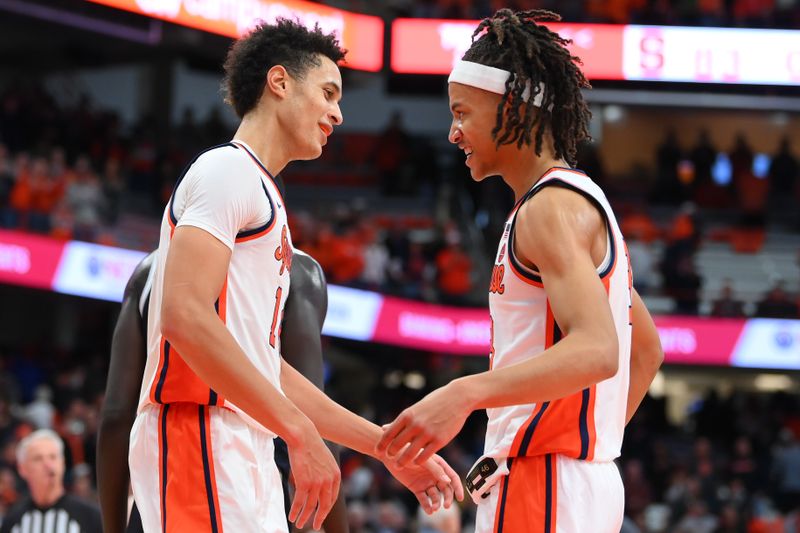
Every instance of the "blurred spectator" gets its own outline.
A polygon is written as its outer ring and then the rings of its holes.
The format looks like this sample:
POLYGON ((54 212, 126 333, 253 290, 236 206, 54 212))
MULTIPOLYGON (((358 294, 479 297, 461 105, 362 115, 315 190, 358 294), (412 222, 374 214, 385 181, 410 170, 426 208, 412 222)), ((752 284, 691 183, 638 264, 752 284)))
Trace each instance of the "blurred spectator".
POLYGON ((75 163, 75 180, 67 186, 65 197, 65 205, 69 210, 72 217, 73 228, 73 238, 80 240, 93 241, 100 227, 104 205, 103 192, 98 179, 91 168, 89 158, 81 155, 75 163))
POLYGON ((398 501, 383 501, 378 504, 377 512, 375 533, 401 533, 407 531, 408 527, 408 517, 405 509, 398 501))
POLYGON ((47 385, 39 385, 34 392, 34 400, 25 407, 25 419, 36 429, 52 429, 56 413, 56 409, 52 403, 52 392, 47 385))
POLYGON ((741 517, 741 513, 737 507, 733 505, 726 505, 721 510, 717 527, 714 529, 714 533, 746 533, 745 525, 741 517))
POLYGON ((406 194, 411 192, 410 187, 404 174, 408 171, 408 166, 411 154, 410 147, 410 138, 403 126, 403 115, 399 110, 395 110, 390 117, 387 127, 376 140, 370 159, 380 178, 381 189, 384 194, 406 194))
POLYGON ((645 477, 642 462, 633 458, 625 464, 623 477, 625 492, 625 514, 637 520, 642 515, 644 511, 652 502, 652 495, 650 485, 645 477))
POLYGON ((583 142, 578 147, 577 160, 577 164, 576 168, 580 169, 586 173, 593 181, 602 187, 606 179, 605 171, 602 158, 599 151, 599 145, 595 142, 583 142))
POLYGON ((800 173, 800 167, 797 158, 792 154, 789 137, 784 137, 781 141, 779 149, 772 159, 769 170, 769 177, 771 184, 771 190, 773 197, 777 200, 783 200, 782 205, 789 199, 789 202, 796 201, 796 195, 798 191, 797 180, 800 173))
POLYGON ((31 166, 31 161, 29 155, 25 152, 21 152, 16 155, 14 162, 13 169, 15 182, 11 190, 9 201, 12 215, 11 226, 21 226, 27 229, 29 221, 29 216, 32 205, 33 195, 32 185, 30 180, 31 166))
POLYGON ((757 304, 756 316, 770 318, 798 318, 798 305, 788 294, 785 289, 785 282, 779 279, 766 294, 762 300, 757 304))
POLYGON ((706 503, 700 500, 694 500, 689 503, 687 514, 677 523, 674 529, 674 533, 713 533, 717 525, 718 521, 716 517, 709 512, 706 503))
POLYGON ((3 521, 3 518, 18 499, 19 495, 17 488, 17 479, 12 468, 5 466, 0 466, 0 525, 3 521))
POLYGON ((9 159, 9 153, 7 148, 4 144, 0 143, 0 228, 12 226, 13 215, 10 211, 10 200, 11 194, 14 184, 14 175, 11 162, 9 159))
POLYGON ((702 280, 697 272, 694 260, 694 249, 681 242, 670 244, 665 251, 661 266, 664 291, 675 300, 675 312, 679 314, 687 314, 692 315, 697 314, 699 302, 699 290, 702 284, 702 280))
POLYGON ((633 285, 640 294, 647 294, 650 289, 654 284, 654 273, 655 261, 651 247, 635 237, 631 238, 627 237, 626 242, 633 275, 633 285))
POLYGON ((745 436, 739 436, 736 440, 734 444, 733 454, 730 460, 728 470, 728 474, 730 478, 741 480, 747 489, 751 491, 755 489, 757 481, 758 472, 757 471, 758 465, 753 453, 752 444, 749 438, 745 436))
POLYGON ((460 509, 456 501, 448 508, 441 507, 439 510, 430 515, 426 514, 420 507, 417 513, 418 533, 461 533, 461 520, 460 509))
POLYGON ((654 202, 678 205, 687 199, 686 186, 678 178, 678 167, 683 155, 674 129, 669 129, 666 133, 664 139, 657 149, 656 160, 656 181, 652 198, 654 202))
POLYGON ((87 533, 101 533, 102 529, 99 508, 66 493, 63 482, 65 468, 63 443, 56 433, 50 430, 42 429, 31 434, 20 442, 17 451, 17 462, 20 475, 26 482, 31 496, 17 504, 7 515, 0 528, 0 533, 9 533, 23 530, 23 523, 26 531, 30 531, 31 523, 40 525, 39 533, 54 533, 64 531, 87 533))
POLYGON ((730 279, 727 278, 723 280, 723 284, 720 290, 720 297, 714 301, 712 305, 711 316, 729 318, 740 318, 745 316, 743 302, 734 298, 732 283, 730 279))
POLYGON ((458 305, 464 304, 464 298, 470 293, 472 286, 471 274, 472 270, 472 261, 460 244, 460 236, 456 227, 451 227, 446 232, 446 246, 439 251, 435 259, 438 287, 443 302, 458 305))
POLYGON ((717 150, 712 144, 708 129, 702 129, 699 135, 697 143, 691 151, 689 158, 693 166, 694 176, 693 182, 694 196, 694 201, 700 205, 705 205, 708 199, 715 196, 712 191, 716 187, 712 179, 712 168, 717 157, 717 150))
POLYGON ((621 229, 625 237, 627 242, 631 239, 636 239, 648 244, 660 237, 661 231, 644 209, 635 207, 629 209, 623 216, 621 222, 621 229))
POLYGON ((364 262, 364 267, 361 276, 361 281, 365 287, 372 290, 381 291, 386 289, 387 275, 390 261, 389 252, 385 244, 376 231, 365 224, 362 228, 362 232, 365 245, 363 250, 364 262))
POLYGON ((749 227, 763 227, 765 220, 765 213, 769 190, 768 176, 755 176, 753 169, 754 154, 744 135, 740 133, 736 138, 734 150, 730 154, 730 159, 732 170, 733 182, 737 198, 738 206, 742 213, 742 225, 749 227))
POLYGON ((109 158, 106 162, 104 172, 102 177, 103 203, 103 219, 105 224, 113 226, 118 220, 121 202, 125 192, 125 179, 122 174, 122 168, 119 161, 114 158, 109 158))
POLYGON ((29 228, 34 231, 42 233, 49 233, 51 227, 50 220, 50 214, 61 200, 64 193, 65 184, 62 180, 64 172, 53 173, 50 166, 45 158, 35 158, 31 169, 31 173, 28 177, 31 189, 31 209, 29 223, 29 228))
POLYGON ((788 512, 800 508, 800 442, 797 437, 785 428, 780 435, 781 440, 775 452, 775 459, 773 465, 772 474, 775 484, 778 504, 781 511, 788 512))

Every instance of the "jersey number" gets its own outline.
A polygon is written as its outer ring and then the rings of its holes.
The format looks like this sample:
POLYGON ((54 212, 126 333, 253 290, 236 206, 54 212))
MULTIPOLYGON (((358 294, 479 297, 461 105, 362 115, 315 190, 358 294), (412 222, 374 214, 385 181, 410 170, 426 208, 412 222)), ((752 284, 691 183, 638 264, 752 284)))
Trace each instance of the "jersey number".
POLYGON ((270 330, 269 339, 269 343, 272 348, 275 348, 276 344, 276 332, 278 337, 280 334, 280 323, 282 320, 279 321, 279 317, 280 307, 282 292, 282 287, 278 287, 276 291, 274 312, 273 313, 273 318, 270 330))

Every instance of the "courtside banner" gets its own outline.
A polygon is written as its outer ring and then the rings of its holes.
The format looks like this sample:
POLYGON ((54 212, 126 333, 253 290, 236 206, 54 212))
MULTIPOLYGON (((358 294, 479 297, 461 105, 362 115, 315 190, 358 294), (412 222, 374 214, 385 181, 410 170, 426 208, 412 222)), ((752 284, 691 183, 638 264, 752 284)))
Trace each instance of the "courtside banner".
POLYGON ((464 355, 488 355, 490 340, 490 321, 488 309, 482 308, 468 309, 447 307, 391 297, 384 297, 380 315, 377 320, 372 341, 424 350, 464 355))
POLYGON ((56 292, 91 298, 113 301, 121 301, 127 282, 135 267, 146 256, 143 252, 76 241, 71 241, 66 244, 59 266, 52 280, 52 287, 56 292))
POLYGON ((667 363, 718 366, 729 366, 731 362, 731 356, 736 348, 747 321, 743 319, 721 319, 675 316, 660 316, 654 318, 659 334, 667 363))
MULTIPOLYGON (((449 74, 455 62, 460 59, 471 43, 471 37, 479 21, 432 19, 396 19, 391 25, 391 69, 398 73, 421 74, 449 74)), ((572 39, 571 52, 582 59, 584 74, 591 79, 623 79, 622 58, 624 26, 616 25, 594 24, 551 23, 546 25, 564 37, 572 39)))
MULTIPOLYGON (((328 285, 328 311, 323 330, 324 335, 368 342, 374 342, 453 355, 488 356, 491 336, 489 313, 487 308, 456 308, 391 297, 375 292, 328 285)), ((124 288, 137 263, 145 256, 145 252, 74 241, 66 242, 21 232, 0 230, 0 283, 48 289, 63 293, 121 302, 124 288)), ((737 367, 761 369, 800 370, 800 319, 729 319, 676 316, 657 316, 655 320, 665 354, 665 362, 670 364, 737 367)))
POLYGON ((51 289, 53 277, 60 263, 65 243, 53 239, 19 232, 0 230, 0 283, 25 286, 44 289, 51 289))
POLYGON ((242 36, 260 21, 273 22, 279 17, 298 19, 309 28, 317 24, 327 33, 334 32, 339 37, 341 46, 348 50, 345 66, 356 69, 374 72, 381 70, 383 63, 383 46, 384 22, 378 17, 353 13, 308 1, 298 0, 269 1, 265 0, 86 0, 193 28, 234 38, 242 36))
MULTIPOLYGON (((583 60, 582 70, 589 79, 740 84, 800 85, 800 31, 755 29, 551 23, 549 27, 564 37, 572 39, 571 52, 583 60)), ((479 21, 432 19, 396 19, 391 26, 391 67, 394 72, 413 74, 449 74, 453 65, 470 46, 472 34, 479 21)))

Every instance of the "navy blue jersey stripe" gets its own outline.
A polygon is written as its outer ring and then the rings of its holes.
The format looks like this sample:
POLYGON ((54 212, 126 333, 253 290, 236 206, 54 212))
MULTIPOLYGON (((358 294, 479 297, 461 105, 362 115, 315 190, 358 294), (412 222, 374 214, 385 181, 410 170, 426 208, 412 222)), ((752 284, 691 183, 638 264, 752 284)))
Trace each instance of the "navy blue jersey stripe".
POLYGON ((503 482, 502 493, 499 511, 497 533, 503 533, 505 506, 507 497, 509 481, 513 462, 513 458, 507 458, 508 475, 504 476, 503 482))
POLYGON ((552 501, 553 497, 552 490, 552 479, 553 475, 552 471, 553 467, 553 454, 547 454, 545 458, 545 506, 544 529, 544 533, 552 533, 553 529, 552 518, 552 501))
POLYGON ((579 422, 581 446, 581 450, 578 459, 581 460, 585 460, 588 456, 589 443, 588 422, 588 409, 590 397, 590 387, 582 390, 582 398, 579 422))
POLYGON ((168 471, 167 467, 168 463, 167 419, 168 411, 170 406, 168 404, 163 406, 161 413, 162 452, 161 471, 161 476, 162 480, 161 487, 162 530, 162 533, 167 533, 167 497, 167 477, 168 471))
POLYGON ((205 485, 209 509, 209 513, 212 533, 218 533, 217 520, 217 511, 214 500, 214 487, 211 480, 210 463, 210 450, 208 449, 206 437, 207 433, 205 418, 205 414, 207 407, 201 405, 198 406, 201 450, 203 464, 205 485))
POLYGON ((160 373, 158 382, 156 386, 155 397, 155 401, 158 403, 162 403, 162 392, 165 382, 167 374, 169 363, 169 359, 171 347, 170 342, 165 340, 164 343, 164 355, 163 353, 164 360, 161 372, 160 373))
POLYGON ((244 231, 237 233, 236 238, 245 238, 259 233, 267 229, 273 222, 275 218, 276 214, 275 201, 274 203, 268 191, 262 180, 261 185, 270 205, 270 210, 271 214, 269 220, 264 224, 256 228, 244 231))
POLYGON ((520 445, 518 456, 525 456, 530 443, 536 428, 542 416, 551 402, 547 401, 542 404, 539 411, 535 416, 526 430, 520 445))

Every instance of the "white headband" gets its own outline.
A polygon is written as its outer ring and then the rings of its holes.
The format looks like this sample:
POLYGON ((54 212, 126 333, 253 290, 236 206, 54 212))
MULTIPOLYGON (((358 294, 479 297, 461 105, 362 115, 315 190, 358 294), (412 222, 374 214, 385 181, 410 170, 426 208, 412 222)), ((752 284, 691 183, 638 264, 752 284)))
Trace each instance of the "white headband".
MULTIPOLYGON (((505 94, 507 80, 512 74, 508 71, 493 67, 469 61, 459 60, 456 63, 448 79, 448 83, 453 82, 471 86, 498 94, 505 94)), ((539 82, 539 91, 534 98, 533 105, 541 108, 545 87, 544 83, 539 82)), ((522 95, 523 100, 527 101, 530 96, 530 83, 529 81, 522 95)))

